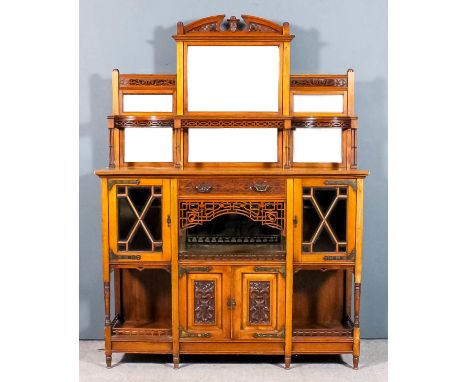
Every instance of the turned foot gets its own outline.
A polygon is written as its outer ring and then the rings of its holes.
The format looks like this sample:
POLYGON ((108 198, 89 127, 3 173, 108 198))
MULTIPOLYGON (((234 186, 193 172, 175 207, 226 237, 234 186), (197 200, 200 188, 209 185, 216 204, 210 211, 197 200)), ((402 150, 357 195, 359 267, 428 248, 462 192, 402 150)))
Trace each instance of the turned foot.
POLYGON ((173 365, 174 369, 178 369, 179 367, 179 356, 173 356, 173 365))
POLYGON ((357 370, 358 368, 359 360, 359 356, 353 356, 353 369, 357 370))
POLYGON ((110 354, 106 354, 106 366, 109 370, 111 367, 112 359, 112 355, 110 354))
POLYGON ((289 369, 291 364, 291 356, 285 356, 285 369, 289 369))

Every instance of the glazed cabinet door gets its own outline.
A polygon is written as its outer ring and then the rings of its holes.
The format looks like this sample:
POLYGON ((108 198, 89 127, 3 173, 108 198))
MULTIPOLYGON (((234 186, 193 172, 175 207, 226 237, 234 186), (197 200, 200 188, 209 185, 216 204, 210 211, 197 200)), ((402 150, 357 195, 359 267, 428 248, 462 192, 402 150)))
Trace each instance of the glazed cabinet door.
POLYGON ((109 199, 109 221, 110 261, 128 261, 134 260, 141 261, 170 261, 170 227, 171 223, 170 208, 170 180, 140 179, 108 179, 109 199))
POLYGON ((355 254, 356 200, 356 193, 357 183, 355 179, 295 179, 294 184, 294 262, 354 261, 355 254))
POLYGON ((276 266, 243 266, 235 267, 233 273, 233 293, 234 297, 233 318, 233 339, 280 339, 284 338, 285 309, 285 269, 283 264, 276 266))
POLYGON ((231 267, 227 266, 185 266, 181 265, 179 268, 179 312, 180 336, 181 340, 226 339, 230 339, 230 313, 228 305, 231 282, 231 267))

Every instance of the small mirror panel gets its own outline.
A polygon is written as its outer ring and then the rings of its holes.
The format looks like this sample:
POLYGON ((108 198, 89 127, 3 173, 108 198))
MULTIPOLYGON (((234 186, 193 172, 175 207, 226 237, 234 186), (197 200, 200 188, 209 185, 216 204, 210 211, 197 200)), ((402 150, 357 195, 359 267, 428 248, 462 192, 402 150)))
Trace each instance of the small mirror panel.
POLYGON ((343 95, 340 94, 336 95, 310 94, 294 94, 293 98, 293 102, 294 112, 298 113, 302 112, 307 113, 343 113, 343 95))
POLYGON ((123 112, 173 112, 173 98, 172 94, 123 94, 123 112))
POLYGON ((188 137, 189 143, 189 153, 188 158, 189 162, 278 162, 278 142, 277 129, 271 128, 190 128, 188 137))
POLYGON ((293 143, 293 162, 314 163, 342 163, 342 130, 339 128, 298 128, 294 130, 293 143))
POLYGON ((126 128, 124 131, 125 144, 124 145, 124 162, 173 162, 172 143, 172 128, 126 128))
POLYGON ((189 46, 187 61, 187 108, 189 112, 278 112, 279 102, 280 55, 278 46, 189 46))

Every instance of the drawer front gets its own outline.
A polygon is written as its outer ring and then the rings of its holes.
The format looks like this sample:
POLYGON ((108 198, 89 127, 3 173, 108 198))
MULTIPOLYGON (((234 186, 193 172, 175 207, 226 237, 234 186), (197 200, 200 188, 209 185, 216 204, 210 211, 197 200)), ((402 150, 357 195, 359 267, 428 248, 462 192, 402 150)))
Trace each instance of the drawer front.
POLYGON ((286 188, 285 180, 280 178, 251 177, 247 178, 211 178, 181 179, 179 182, 179 196, 188 195, 192 196, 197 195, 215 195, 228 194, 253 195, 257 196, 262 195, 279 195, 284 196, 286 188))

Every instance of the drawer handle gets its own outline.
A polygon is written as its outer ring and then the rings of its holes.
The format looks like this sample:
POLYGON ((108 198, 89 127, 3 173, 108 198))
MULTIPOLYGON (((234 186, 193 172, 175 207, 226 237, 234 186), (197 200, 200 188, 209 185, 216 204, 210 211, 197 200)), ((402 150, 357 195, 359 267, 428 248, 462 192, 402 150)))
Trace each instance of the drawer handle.
POLYGON ((255 183, 251 186, 251 189, 256 192, 267 192, 271 187, 269 184, 255 183))
POLYGON ((207 193, 211 192, 212 188, 212 186, 208 184, 198 184, 200 185, 196 185, 195 187, 197 191, 197 192, 202 193, 207 193))

